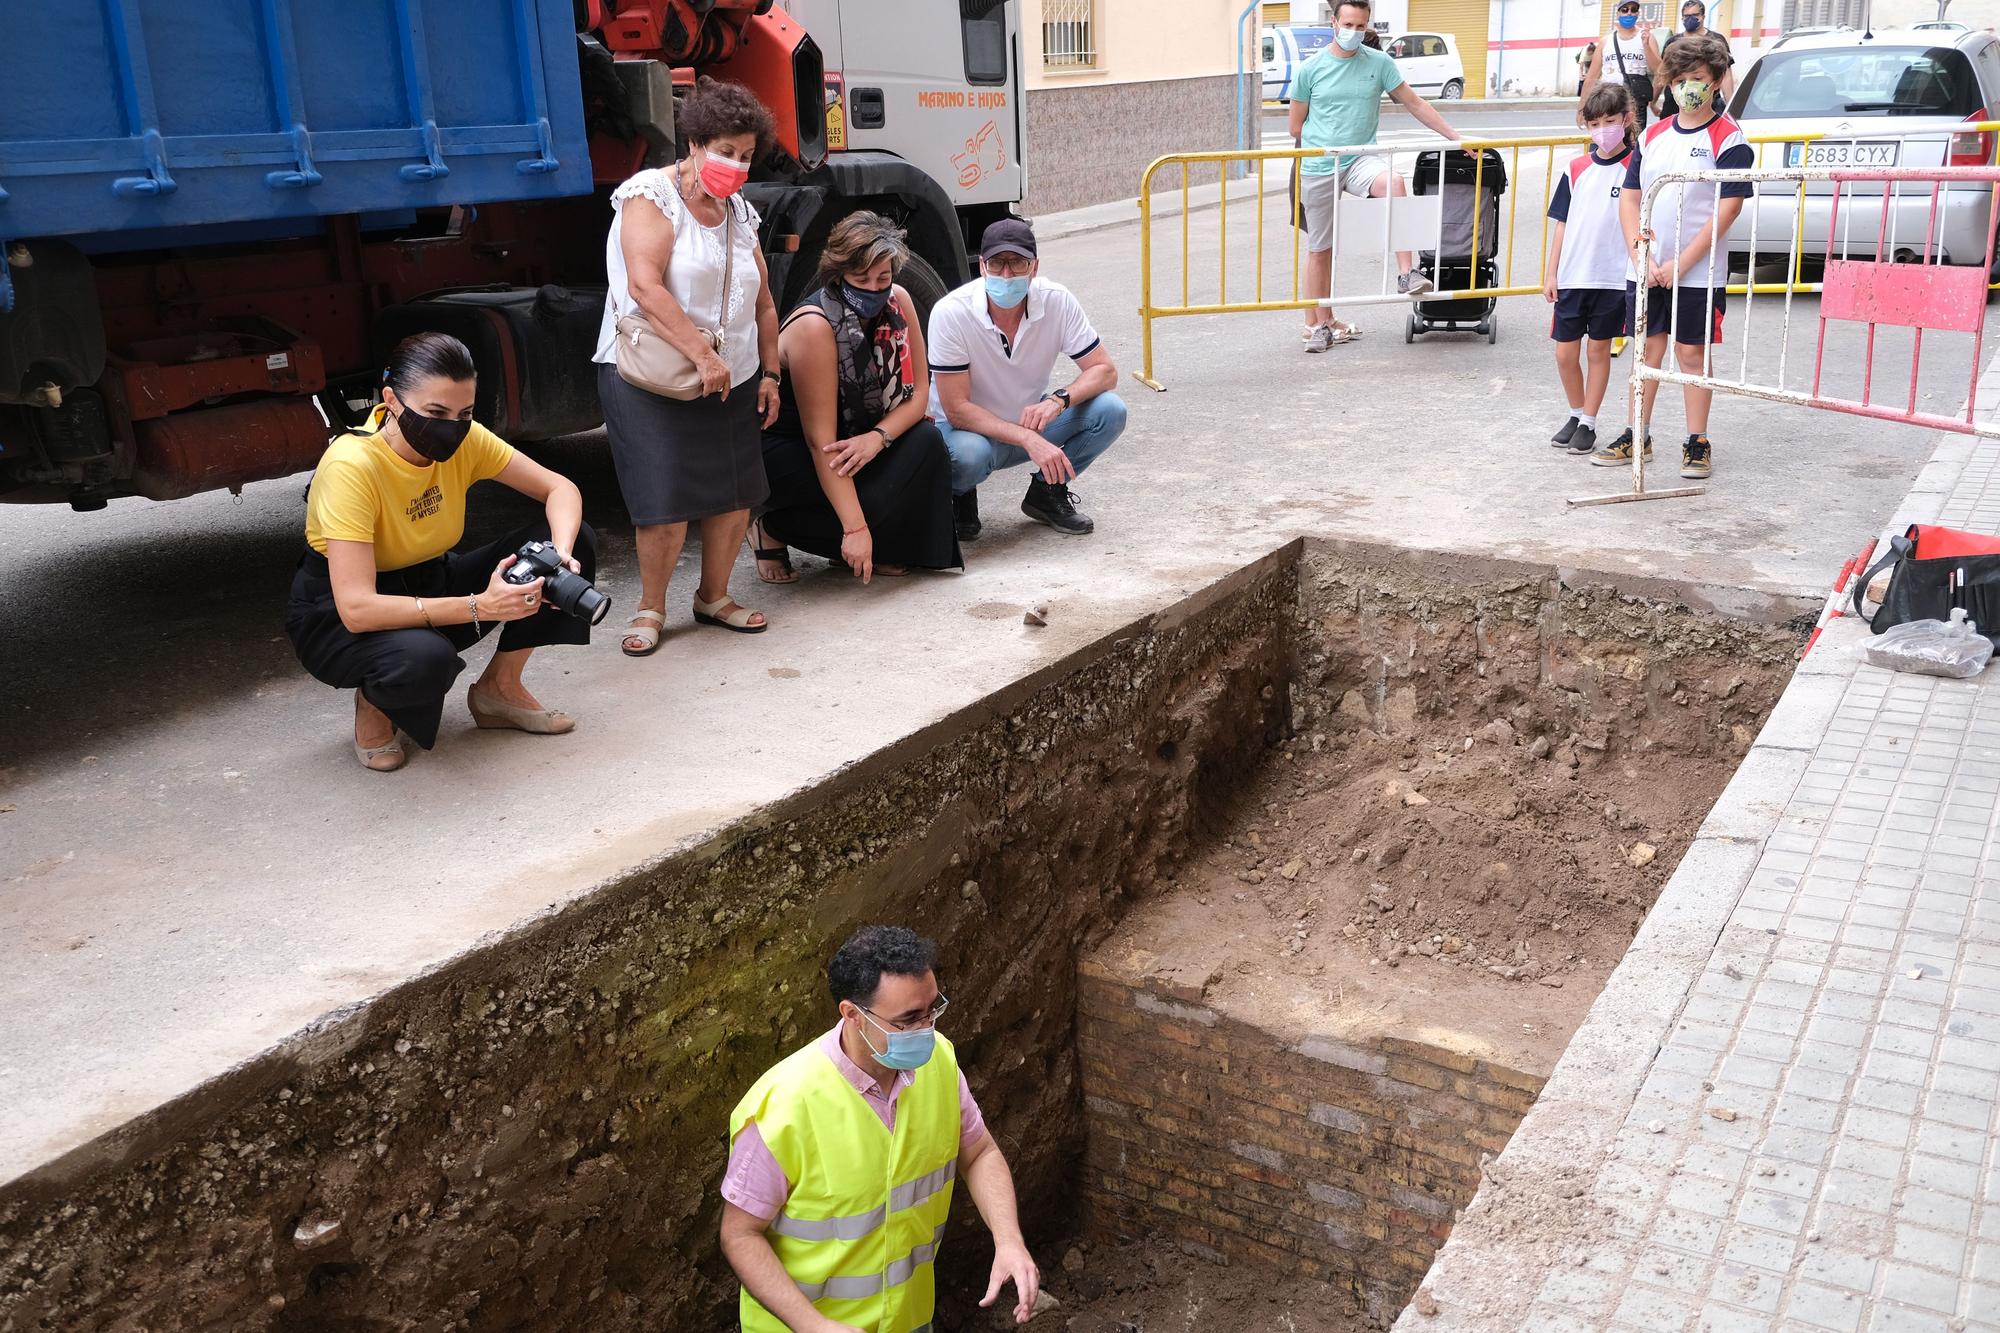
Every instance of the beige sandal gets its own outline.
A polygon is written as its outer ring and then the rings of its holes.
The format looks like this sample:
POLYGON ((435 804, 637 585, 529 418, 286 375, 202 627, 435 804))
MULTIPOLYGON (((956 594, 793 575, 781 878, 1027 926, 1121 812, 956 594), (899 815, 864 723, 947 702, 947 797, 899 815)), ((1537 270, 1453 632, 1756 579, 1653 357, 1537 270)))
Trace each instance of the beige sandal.
POLYGON ((642 609, 633 615, 621 642, 621 648, 625 655, 639 657, 650 655, 659 648, 664 622, 664 612, 642 609), (641 647, 634 649, 628 643, 634 640, 640 641, 641 647))
POLYGON ((573 717, 558 710, 522 708, 482 696, 475 685, 468 687, 467 704, 477 726, 482 729, 515 729, 532 734, 547 735, 565 734, 573 730, 576 724, 573 717))
POLYGON ((713 602, 704 602, 698 595, 693 600, 694 618, 697 623, 716 626, 740 633, 752 634, 765 632, 769 623, 751 624, 751 617, 759 613, 744 608, 727 595, 713 602), (724 614, 724 608, 735 608, 724 614))

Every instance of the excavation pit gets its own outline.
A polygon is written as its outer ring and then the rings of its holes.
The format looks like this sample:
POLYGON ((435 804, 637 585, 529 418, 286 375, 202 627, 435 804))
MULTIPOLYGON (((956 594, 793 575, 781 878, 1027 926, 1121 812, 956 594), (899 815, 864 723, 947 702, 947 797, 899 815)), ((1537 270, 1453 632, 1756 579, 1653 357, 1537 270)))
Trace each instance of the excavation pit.
MULTIPOLYGON (((728 1326, 736 1288, 714 1245, 727 1106, 763 1067, 832 1022, 820 979, 825 954, 860 922, 905 921, 936 937, 962 1062, 1016 1171, 1028 1230, 1075 1330, 1283 1328, 1269 1302, 1284 1300, 1300 1333, 1392 1317, 1548 1069, 1782 688, 1801 637, 1791 602, 1737 603, 1726 616, 1700 591, 1379 547, 1293 545, 801 793, 317 1026, 190 1094, 0 1188, 0 1328, 699 1329, 728 1326), (1141 1245, 1172 1253, 1204 1314, 1123 1262, 1141 1245)), ((941 1259, 939 1328, 982 1328, 986 1243, 963 1223, 941 1259)))

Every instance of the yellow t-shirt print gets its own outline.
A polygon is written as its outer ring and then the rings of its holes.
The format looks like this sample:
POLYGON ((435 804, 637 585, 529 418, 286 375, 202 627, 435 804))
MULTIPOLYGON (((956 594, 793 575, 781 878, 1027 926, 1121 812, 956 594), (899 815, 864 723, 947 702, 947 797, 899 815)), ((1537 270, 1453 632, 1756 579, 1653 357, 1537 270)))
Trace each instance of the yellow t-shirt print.
POLYGON ((497 476, 513 458, 513 447, 476 422, 458 451, 448 461, 416 466, 399 457, 379 433, 386 410, 378 406, 362 431, 341 435, 328 446, 315 472, 308 496, 306 535, 310 547, 323 555, 332 540, 371 543, 378 571, 402 569, 441 556, 463 538, 466 493, 475 482, 497 476))

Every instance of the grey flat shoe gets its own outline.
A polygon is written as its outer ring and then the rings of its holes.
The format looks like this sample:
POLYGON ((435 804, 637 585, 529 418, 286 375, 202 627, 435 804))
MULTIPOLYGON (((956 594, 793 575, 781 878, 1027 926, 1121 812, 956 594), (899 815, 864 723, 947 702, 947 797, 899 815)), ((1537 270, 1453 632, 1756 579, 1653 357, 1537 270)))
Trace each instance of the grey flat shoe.
POLYGON ((565 734, 573 730, 576 724, 573 717, 557 710, 540 710, 521 708, 481 696, 475 686, 468 686, 467 704, 477 726, 482 729, 515 729, 532 734, 549 735, 565 734))

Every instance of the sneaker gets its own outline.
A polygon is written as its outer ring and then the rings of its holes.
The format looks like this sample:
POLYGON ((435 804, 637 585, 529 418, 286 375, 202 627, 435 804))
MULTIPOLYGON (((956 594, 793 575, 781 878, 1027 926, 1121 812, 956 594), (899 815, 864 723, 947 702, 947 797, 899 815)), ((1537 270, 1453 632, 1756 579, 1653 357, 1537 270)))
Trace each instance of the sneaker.
POLYGON ((962 542, 972 542, 980 536, 983 526, 978 509, 976 489, 953 496, 953 508, 957 539, 962 542))
MULTIPOLYGON (((1631 428, 1627 427, 1610 443, 1598 449, 1591 456, 1592 465, 1607 467, 1628 466, 1632 463, 1634 436, 1631 428)), ((1644 457, 1649 462, 1653 456, 1653 443, 1649 434, 1644 445, 1644 457)))
POLYGON ((1597 445, 1597 436, 1593 427, 1579 425, 1573 435, 1568 445, 1568 451, 1575 455, 1588 455, 1595 452, 1597 445))
POLYGON ((1050 485, 1038 476, 1032 480, 1022 503, 1022 513, 1067 535, 1082 535, 1094 531, 1094 521, 1076 510, 1073 496, 1065 484, 1050 485))
POLYGON ((1689 436, 1683 447, 1683 461, 1680 468, 1680 475, 1685 478, 1702 479, 1710 477, 1712 470, 1711 446, 1706 434, 1695 434, 1689 436))
POLYGON ((1308 353, 1321 353, 1329 350, 1341 340, 1336 337, 1334 329, 1329 325, 1321 325, 1315 327, 1305 341, 1304 350, 1308 353))
POLYGON ((1414 296, 1433 290, 1435 285, 1432 279, 1419 271, 1413 270, 1400 275, 1398 281, 1398 291, 1403 294, 1414 296))
POLYGON ((1552 437, 1551 442, 1556 447, 1566 446, 1580 427, 1579 419, 1573 414, 1566 418, 1565 422, 1555 433, 1552 437))

